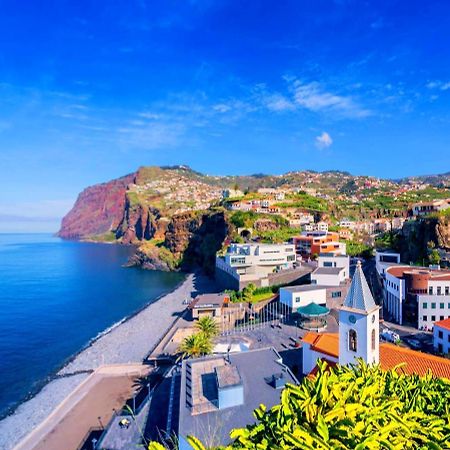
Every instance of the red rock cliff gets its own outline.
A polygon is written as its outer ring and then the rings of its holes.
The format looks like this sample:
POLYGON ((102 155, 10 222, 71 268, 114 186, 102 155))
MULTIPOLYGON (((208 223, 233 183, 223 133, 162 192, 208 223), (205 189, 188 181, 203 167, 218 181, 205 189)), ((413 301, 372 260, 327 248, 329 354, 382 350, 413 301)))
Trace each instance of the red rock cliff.
POLYGON ((68 239, 78 239, 107 232, 116 230, 123 219, 126 200, 126 191, 127 185, 133 182, 135 178, 135 174, 133 173, 106 183, 99 184, 86 188, 78 197, 76 202, 71 210, 62 220, 61 228, 58 233, 60 237, 68 239))

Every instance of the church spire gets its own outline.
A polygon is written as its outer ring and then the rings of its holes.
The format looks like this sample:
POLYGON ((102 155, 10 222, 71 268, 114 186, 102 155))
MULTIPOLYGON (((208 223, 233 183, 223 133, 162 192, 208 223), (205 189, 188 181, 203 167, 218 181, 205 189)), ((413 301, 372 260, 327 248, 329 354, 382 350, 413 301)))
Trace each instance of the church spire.
POLYGON ((342 307, 369 312, 376 308, 376 304, 364 275, 360 261, 358 261, 356 265, 356 269, 348 292, 342 307))

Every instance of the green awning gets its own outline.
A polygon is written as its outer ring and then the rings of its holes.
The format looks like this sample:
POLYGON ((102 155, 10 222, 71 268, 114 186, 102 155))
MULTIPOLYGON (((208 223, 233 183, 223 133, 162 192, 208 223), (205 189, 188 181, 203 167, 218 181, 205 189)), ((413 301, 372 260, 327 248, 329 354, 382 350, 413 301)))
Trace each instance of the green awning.
POLYGON ((303 307, 298 307, 297 311, 300 315, 310 317, 318 317, 327 315, 330 311, 329 309, 323 306, 317 304, 313 302, 312 302, 307 305, 303 307))

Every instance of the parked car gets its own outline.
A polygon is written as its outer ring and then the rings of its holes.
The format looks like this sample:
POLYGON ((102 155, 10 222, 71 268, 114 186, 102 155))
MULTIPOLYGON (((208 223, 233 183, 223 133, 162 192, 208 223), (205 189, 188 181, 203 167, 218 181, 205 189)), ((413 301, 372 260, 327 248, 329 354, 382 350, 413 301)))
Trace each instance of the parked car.
POLYGON ((422 345, 420 341, 416 339, 410 338, 406 338, 405 341, 408 345, 414 349, 421 349, 422 345))
POLYGON ((384 328, 381 333, 380 337, 384 340, 388 342, 394 343, 400 340, 400 336, 395 332, 387 328, 384 328))

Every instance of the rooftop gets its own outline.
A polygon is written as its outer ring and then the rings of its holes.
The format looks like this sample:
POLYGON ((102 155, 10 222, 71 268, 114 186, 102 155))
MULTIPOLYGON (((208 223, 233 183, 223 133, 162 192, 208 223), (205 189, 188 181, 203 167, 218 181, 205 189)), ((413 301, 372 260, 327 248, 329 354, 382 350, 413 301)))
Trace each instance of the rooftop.
POLYGON ((346 269, 343 267, 318 267, 313 273, 313 274, 324 275, 337 275, 342 271, 346 269))
MULTIPOLYGON (((398 366, 398 371, 408 374, 417 374, 423 376, 430 370, 434 376, 442 378, 450 379, 450 360, 440 357, 402 347, 388 343, 380 343, 380 364, 382 369, 389 370, 398 366)), ((339 357, 339 333, 323 333, 319 334, 310 332, 305 335, 302 341, 310 344, 312 349, 322 354, 336 358, 339 357)))
POLYGON ((434 326, 437 327, 442 328, 446 330, 450 331, 450 318, 448 318, 437 322, 435 322, 434 326))
POLYGON ((230 296, 223 294, 203 294, 196 297, 192 305, 192 308, 198 308, 215 306, 216 307, 221 307, 226 300, 230 296))
POLYGON ((343 304, 344 308, 354 309, 368 312, 377 307, 377 306, 374 300, 366 279, 364 275, 360 261, 357 262, 355 272, 353 276, 349 290, 343 304))
POLYGON ((229 363, 224 357, 209 357, 183 361, 181 384, 180 403, 179 436, 194 435, 209 447, 223 445, 230 442, 229 434, 232 429, 241 427, 245 424, 256 422, 252 412, 262 403, 269 408, 280 402, 281 391, 274 388, 271 381, 274 375, 282 374, 288 383, 297 384, 298 382, 292 373, 282 364, 280 355, 272 348, 267 348, 238 353, 229 354, 229 363), (215 372, 219 367, 221 381, 226 383, 236 381, 236 375, 240 377, 244 393, 244 404, 218 410, 217 405, 217 386, 215 372), (209 402, 210 406, 203 411, 197 411, 194 415, 188 402, 190 398, 190 393, 195 391, 198 402, 209 402), (215 391, 211 389, 214 383, 215 391), (227 369, 232 366, 236 369, 227 369))
POLYGON ((402 266, 393 266, 386 269, 386 272, 393 276, 397 278, 403 278, 405 274, 412 275, 417 275, 428 276, 430 280, 441 281, 446 281, 450 280, 450 270, 446 269, 431 269, 427 267, 420 267, 408 266, 404 265, 402 266))
POLYGON ((215 368, 215 371, 217 379, 217 383, 219 388, 224 388, 238 385, 243 384, 238 370, 236 366, 230 365, 224 365, 215 368))
POLYGON ((292 286, 288 286, 280 288, 280 290, 282 289, 286 291, 295 293, 300 292, 306 292, 311 291, 322 290, 327 289, 327 286, 311 284, 306 284, 304 285, 292 286))

